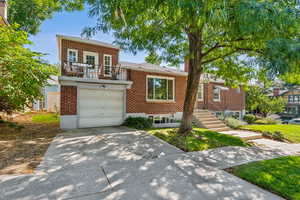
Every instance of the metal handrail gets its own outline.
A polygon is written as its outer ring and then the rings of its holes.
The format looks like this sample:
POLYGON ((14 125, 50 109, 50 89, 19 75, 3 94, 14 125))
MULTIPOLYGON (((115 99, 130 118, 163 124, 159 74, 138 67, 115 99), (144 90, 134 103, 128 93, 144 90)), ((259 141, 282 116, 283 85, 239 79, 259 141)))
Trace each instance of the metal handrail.
POLYGON ((110 70, 108 72, 110 73, 106 73, 107 69, 101 65, 93 65, 86 63, 74 62, 64 61, 66 62, 62 62, 62 75, 67 76, 74 76, 80 78, 102 79, 123 80, 127 80, 127 70, 123 68, 119 65, 115 65, 111 66, 110 70))

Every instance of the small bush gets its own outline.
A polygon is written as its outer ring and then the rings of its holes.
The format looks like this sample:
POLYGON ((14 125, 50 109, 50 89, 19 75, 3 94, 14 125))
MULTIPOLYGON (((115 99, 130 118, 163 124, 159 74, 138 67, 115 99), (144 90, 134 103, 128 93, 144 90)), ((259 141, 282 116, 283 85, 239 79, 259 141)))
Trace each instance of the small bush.
POLYGON ((266 137, 276 140, 280 141, 284 141, 284 135, 279 131, 271 132, 265 131, 267 132, 263 132, 262 134, 265 138, 266 137))
POLYGON ((270 118, 265 118, 257 120, 253 123, 258 124, 268 124, 266 125, 275 124, 280 124, 280 121, 270 118))
POLYGON ((226 117, 225 122, 230 128, 236 129, 239 128, 244 125, 246 125, 246 123, 242 121, 238 120, 234 118, 227 118, 226 117))
POLYGON ((255 115, 251 114, 247 114, 244 116, 244 120, 249 124, 253 124, 257 119, 255 115))
POLYGON ((275 131, 273 134, 273 139, 281 141, 285 140, 284 139, 284 135, 279 131, 275 131))
POLYGON ((152 120, 148 119, 149 118, 139 117, 128 117, 125 121, 123 125, 126 126, 133 128, 140 129, 148 129, 152 127, 152 120))

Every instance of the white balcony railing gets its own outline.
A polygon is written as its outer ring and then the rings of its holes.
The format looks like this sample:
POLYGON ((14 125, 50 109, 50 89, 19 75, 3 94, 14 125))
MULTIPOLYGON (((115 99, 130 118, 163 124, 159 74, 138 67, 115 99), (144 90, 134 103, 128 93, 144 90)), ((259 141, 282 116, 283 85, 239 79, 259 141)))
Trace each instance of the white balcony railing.
POLYGON ((128 80, 127 71, 127 70, 123 68, 119 65, 117 65, 109 67, 104 67, 101 65, 93 65, 85 63, 71 62, 63 62, 62 65, 62 75, 65 76, 69 76, 88 79, 100 79, 121 80, 128 80))

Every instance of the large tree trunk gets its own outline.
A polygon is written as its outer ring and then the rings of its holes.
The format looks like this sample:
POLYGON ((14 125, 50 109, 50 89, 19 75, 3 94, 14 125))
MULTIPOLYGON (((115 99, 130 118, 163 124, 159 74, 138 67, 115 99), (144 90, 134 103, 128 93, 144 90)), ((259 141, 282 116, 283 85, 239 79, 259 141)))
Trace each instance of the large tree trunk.
POLYGON ((198 88, 199 84, 200 76, 203 71, 203 69, 201 65, 202 60, 201 49, 201 41, 199 36, 199 38, 192 35, 189 35, 189 56, 188 61, 189 61, 187 86, 186 90, 184 106, 183 114, 181 123, 179 131, 179 133, 186 135, 188 132, 192 130, 192 127, 193 113, 196 101, 198 88))

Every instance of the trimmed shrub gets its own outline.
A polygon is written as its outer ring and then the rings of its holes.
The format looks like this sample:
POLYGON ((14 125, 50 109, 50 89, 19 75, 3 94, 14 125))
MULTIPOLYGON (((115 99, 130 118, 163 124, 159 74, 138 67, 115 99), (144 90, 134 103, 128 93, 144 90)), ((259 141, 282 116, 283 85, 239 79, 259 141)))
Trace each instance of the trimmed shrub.
POLYGON ((152 127, 152 120, 148 118, 140 117, 128 117, 123 124, 125 126, 126 126, 137 129, 148 129, 152 127))
POLYGON ((255 115, 251 114, 247 114, 244 116, 244 120, 249 124, 253 124, 257 119, 255 115))
POLYGON ((229 117, 231 118, 227 118, 226 117, 225 122, 230 128, 236 129, 242 127, 240 126, 246 125, 246 123, 237 119, 233 118, 229 117))
POLYGON ((257 120, 253 123, 258 124, 265 124, 267 125, 270 124, 268 125, 273 124, 280 124, 280 122, 281 121, 270 118, 265 118, 257 120))
POLYGON ((279 131, 271 132, 265 131, 267 132, 263 132, 262 134, 265 138, 266 137, 276 140, 280 141, 284 141, 284 135, 279 131))

